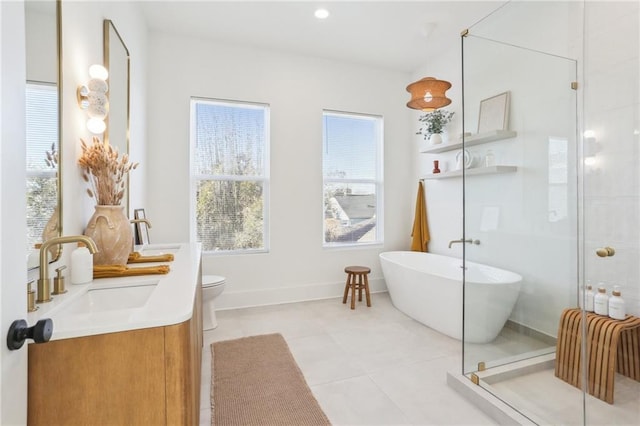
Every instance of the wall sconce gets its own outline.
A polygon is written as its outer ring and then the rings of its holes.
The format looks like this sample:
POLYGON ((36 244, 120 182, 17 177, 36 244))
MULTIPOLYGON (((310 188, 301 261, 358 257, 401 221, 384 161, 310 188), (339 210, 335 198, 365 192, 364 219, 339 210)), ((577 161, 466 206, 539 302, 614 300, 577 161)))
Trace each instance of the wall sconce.
POLYGON ((595 131, 591 130, 585 130, 583 134, 583 152, 584 164, 587 166, 592 166, 596 165, 597 161, 596 154, 601 150, 599 144, 597 140, 595 131))
POLYGON ((432 77, 426 77, 408 85, 406 89, 411 95, 411 100, 407 103, 407 107, 414 109, 430 112, 448 105, 451 103, 451 99, 446 97, 445 92, 451 87, 451 83, 443 80, 438 80, 432 77))
POLYGON ((109 104, 106 94, 108 90, 108 85, 106 81, 108 77, 108 71, 101 65, 92 65, 89 69, 90 80, 84 85, 79 86, 77 90, 77 96, 79 105, 82 109, 86 110, 89 117, 87 121, 87 127, 90 132, 94 134, 102 134, 106 129, 106 125, 104 121, 109 111, 109 104))

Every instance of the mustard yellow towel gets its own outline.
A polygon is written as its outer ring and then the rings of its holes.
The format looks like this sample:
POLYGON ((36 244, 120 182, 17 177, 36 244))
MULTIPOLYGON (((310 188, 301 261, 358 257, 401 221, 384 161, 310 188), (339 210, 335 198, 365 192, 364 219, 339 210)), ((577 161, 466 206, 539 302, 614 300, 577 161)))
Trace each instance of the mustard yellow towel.
POLYGON ((170 253, 160 255, 144 256, 138 252, 134 252, 129 255, 127 263, 136 263, 159 262, 168 262, 174 260, 174 255, 170 253))
POLYGON ((419 184, 416 203, 415 212, 414 225, 413 223, 411 250, 415 251, 428 252, 428 243, 430 240, 430 236, 427 219, 426 203, 424 193, 423 183, 420 180, 419 184))
POLYGON ((170 267, 167 265, 162 265, 150 267, 129 268, 129 267, 122 265, 94 265, 93 272, 93 278, 96 279, 101 278, 118 277, 144 275, 165 274, 170 273, 170 267))

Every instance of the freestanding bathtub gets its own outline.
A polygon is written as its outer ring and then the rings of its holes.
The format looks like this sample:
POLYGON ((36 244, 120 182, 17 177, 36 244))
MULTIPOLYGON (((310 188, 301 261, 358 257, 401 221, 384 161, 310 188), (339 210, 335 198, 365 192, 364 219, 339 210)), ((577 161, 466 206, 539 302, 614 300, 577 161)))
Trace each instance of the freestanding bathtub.
MULTIPOLYGON (((428 253, 405 251, 381 252, 380 259, 383 273, 393 305, 402 312, 425 325, 451 337, 462 340, 463 328, 463 272, 461 259, 428 253)), ((516 273, 477 263, 466 262, 465 314, 464 337, 465 342, 476 343, 489 343, 497 337, 510 315, 519 295, 522 277, 516 273)))

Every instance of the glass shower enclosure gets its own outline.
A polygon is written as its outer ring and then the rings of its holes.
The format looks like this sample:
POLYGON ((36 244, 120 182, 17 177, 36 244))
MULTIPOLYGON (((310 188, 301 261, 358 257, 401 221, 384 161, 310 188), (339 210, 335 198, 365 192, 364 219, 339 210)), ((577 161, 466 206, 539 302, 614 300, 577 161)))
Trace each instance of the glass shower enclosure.
POLYGON ((611 374, 613 403, 593 395, 593 386, 600 386, 591 369, 609 368, 595 355, 605 350, 588 344, 596 335, 588 326, 593 315, 584 312, 585 286, 603 287, 609 296, 616 285, 626 300, 627 313, 639 316, 640 294, 640 223, 638 45, 638 3, 549 2, 510 1, 462 33, 464 150, 471 163, 464 173, 464 239, 476 244, 465 244, 463 374, 485 391, 537 424, 634 424, 640 417, 640 362, 630 358, 638 357, 640 329, 628 332, 630 349, 618 349, 632 367, 611 374), (489 278, 491 291, 477 290, 489 284, 475 278, 475 263, 490 266, 518 274, 521 278, 498 284, 500 277, 489 278), (571 372, 575 380, 567 380, 568 374, 558 373, 559 356, 566 356, 571 345, 571 372), (568 334, 566 321, 570 314, 575 323, 568 334), (611 78, 620 91, 610 93, 611 78), (607 42, 625 47, 609 50, 607 42), (614 256, 608 255, 604 247, 613 247, 614 256), (615 22, 617 26, 603 29, 603 24, 615 22))

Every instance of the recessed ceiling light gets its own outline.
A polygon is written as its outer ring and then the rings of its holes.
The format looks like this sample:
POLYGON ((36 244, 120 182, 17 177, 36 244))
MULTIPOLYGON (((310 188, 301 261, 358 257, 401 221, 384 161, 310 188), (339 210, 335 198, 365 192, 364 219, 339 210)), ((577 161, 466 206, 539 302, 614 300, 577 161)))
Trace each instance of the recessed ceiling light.
POLYGON ((326 19, 329 15, 329 11, 321 8, 322 9, 317 9, 314 14, 316 18, 321 19, 326 19))

